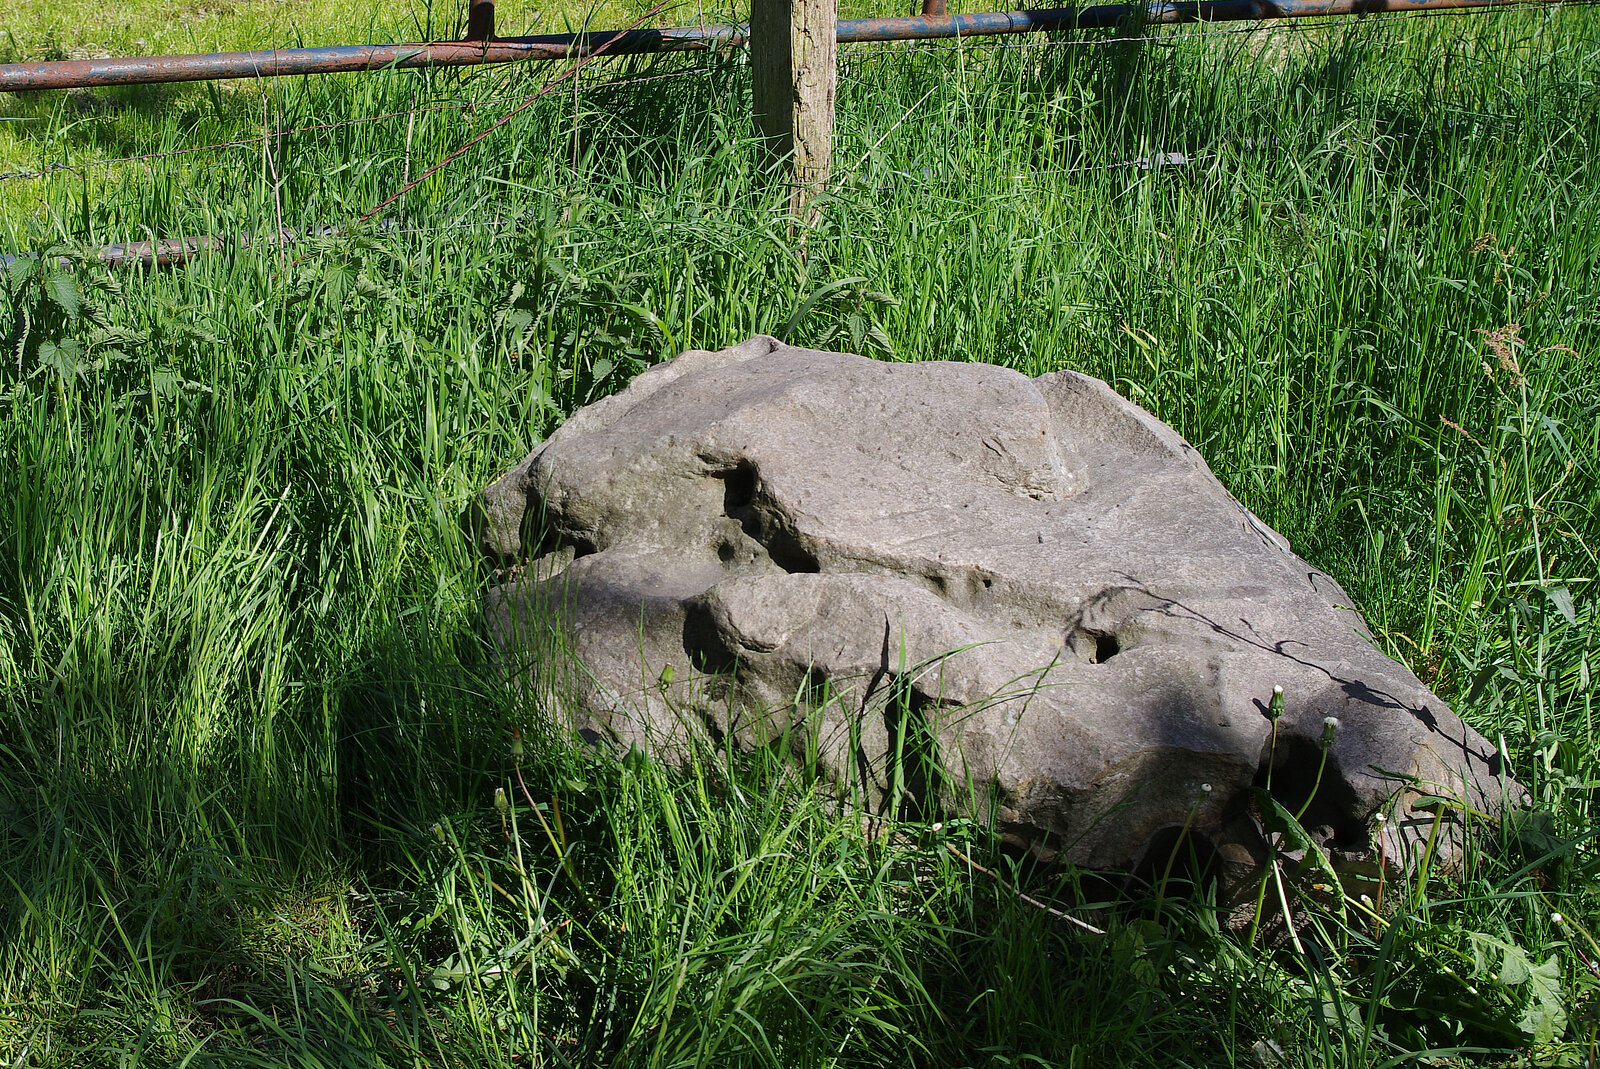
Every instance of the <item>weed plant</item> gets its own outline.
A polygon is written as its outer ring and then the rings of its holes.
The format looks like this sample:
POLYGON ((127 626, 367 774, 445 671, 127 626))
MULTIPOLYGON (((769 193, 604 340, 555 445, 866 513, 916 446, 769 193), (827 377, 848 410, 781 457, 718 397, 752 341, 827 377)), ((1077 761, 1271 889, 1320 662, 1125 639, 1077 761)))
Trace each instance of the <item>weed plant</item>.
POLYGON ((861 49, 843 59, 835 186, 802 242, 748 135, 748 71, 739 55, 601 63, 364 224, 360 217, 543 84, 549 70, 518 68, 282 81, 268 88, 95 94, 109 120, 84 121, 61 94, 25 103, 40 122, 2 125, 9 158, 124 155, 239 139, 235 147, 4 184, 0 388, 0 1060, 13 1065, 1215 1065, 1586 1064, 1596 1045, 1595 663, 1600 467, 1600 21, 1576 9, 1355 22, 1117 43, 1093 34, 1053 47, 861 49), (1006 855, 981 826, 871 823, 768 755, 712 753, 687 771, 594 755, 559 732, 545 704, 500 676, 478 620, 483 568, 458 521, 470 498, 574 410, 676 352, 764 332, 898 360, 983 360, 1034 374, 1069 367, 1104 377, 1193 441, 1234 493, 1346 586, 1384 644, 1506 752, 1529 800, 1505 825, 1486 825, 1464 868, 1390 886, 1381 904, 1314 915, 1298 957, 1219 930, 1207 884, 1170 865, 1157 886, 1117 886, 1006 855), (105 270, 85 249, 177 234, 269 235, 282 227, 308 236, 289 245, 240 242, 171 271, 105 270), (305 133, 283 131, 422 106, 440 109, 305 133))

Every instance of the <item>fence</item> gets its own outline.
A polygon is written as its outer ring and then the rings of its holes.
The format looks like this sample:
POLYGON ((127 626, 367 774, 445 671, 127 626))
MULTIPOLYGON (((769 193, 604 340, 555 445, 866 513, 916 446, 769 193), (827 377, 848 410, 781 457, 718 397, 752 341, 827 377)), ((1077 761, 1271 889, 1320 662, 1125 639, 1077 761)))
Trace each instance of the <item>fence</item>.
MULTIPOLYGON (((752 23, 656 29, 640 26, 660 11, 660 5, 621 30, 504 38, 495 36, 492 0, 472 0, 465 39, 458 41, 297 48, 202 54, 60 60, 0 65, 0 92, 20 92, 526 62, 576 60, 578 64, 519 102, 497 121, 363 216, 365 222, 595 58, 751 48, 755 121, 775 157, 789 162, 796 215, 804 215, 807 195, 829 179, 838 45, 993 37, 1096 29, 1196 23, 1315 19, 1344 16, 1393 16, 1460 11, 1586 5, 1595 0, 1186 0, 947 15, 944 0, 924 0, 923 15, 837 21, 837 0, 753 0, 752 23)), ((160 265, 178 263, 227 244, 219 235, 201 235, 107 246, 99 252, 104 261, 160 265)), ((228 146, 213 145, 97 162, 125 162, 228 146)), ((71 167, 62 165, 37 171, 0 173, 0 180, 36 177, 71 167)), ((259 245, 295 240, 287 232, 248 240, 259 245)), ((330 123, 329 127, 374 120, 369 118, 330 123)))
MULTIPOLYGON (((705 26, 611 31, 473 40, 460 41, 377 45, 354 45, 169 56, 92 58, 0 65, 0 92, 80 88, 458 66, 705 50, 753 45, 750 25, 705 26)), ((1117 26, 1290 19, 1385 13, 1525 7, 1528 0, 1187 0, 1142 6, 1120 4, 1022 11, 837 20, 835 38, 838 44, 960 38, 1109 28, 1117 26)), ((1549 0, 1544 6, 1575 3, 1583 0, 1549 0)), ((475 13, 493 4, 474 4, 475 13)))

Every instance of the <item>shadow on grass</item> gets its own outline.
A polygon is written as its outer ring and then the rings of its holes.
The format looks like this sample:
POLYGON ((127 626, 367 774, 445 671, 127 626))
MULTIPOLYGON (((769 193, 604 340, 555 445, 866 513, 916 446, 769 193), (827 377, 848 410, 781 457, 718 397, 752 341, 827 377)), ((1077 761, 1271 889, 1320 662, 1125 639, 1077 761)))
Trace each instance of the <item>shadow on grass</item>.
POLYGON ((198 85, 157 85, 59 91, 55 90, 7 94, 0 104, 0 134, 13 143, 3 150, 23 161, 38 161, 34 166, 131 157, 240 136, 261 135, 261 106, 259 98, 213 83, 198 85))

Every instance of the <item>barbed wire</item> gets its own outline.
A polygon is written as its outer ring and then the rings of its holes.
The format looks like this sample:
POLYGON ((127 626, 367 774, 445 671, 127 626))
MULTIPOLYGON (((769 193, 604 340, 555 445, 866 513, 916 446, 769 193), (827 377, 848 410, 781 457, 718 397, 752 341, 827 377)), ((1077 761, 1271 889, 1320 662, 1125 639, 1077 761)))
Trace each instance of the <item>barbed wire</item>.
MULTIPOLYGON (((1357 25, 1366 26, 1441 17, 1459 17, 1463 12, 1451 10, 1428 10, 1404 12, 1377 12, 1314 20, 1261 19, 1247 26, 1067 40, 977 41, 961 38, 915 41, 893 45, 847 46, 840 51, 840 60, 877 58, 927 53, 1017 51, 1037 49, 1098 47, 1142 43, 1169 43, 1192 39, 1272 33, 1303 33, 1357 25)), ((260 135, 147 153, 52 164, 42 168, 0 172, 0 182, 44 179, 58 174, 242 148, 254 148, 273 141, 442 112, 470 112, 503 104, 522 107, 544 92, 513 94, 468 101, 431 104, 377 114, 266 132, 260 135)), ((680 70, 587 82, 577 78, 579 93, 679 78, 712 75, 718 69, 701 65, 680 70)), ((1531 1, 1476 9, 1471 14, 1479 15, 1554 9, 1551 4, 1531 1)), ((1600 0, 1565 0, 1559 7, 1600 7, 1600 0)), ((15 117, 15 121, 38 121, 43 117, 15 117)))
POLYGON ((1101 47, 1120 44, 1143 43, 1164 43, 1187 39, 1206 38, 1258 33, 1270 27, 1299 32, 1317 27, 1272 18, 1245 27, 1142 35, 1084 38, 1069 40, 988 41, 957 37, 925 42, 908 42, 898 45, 869 45, 847 46, 849 50, 841 49, 840 58, 870 57, 881 55, 901 55, 917 52, 946 52, 958 50, 966 52, 1060 48, 1101 47))
POLYGON ((1164 43, 1190 39, 1273 33, 1303 33, 1400 21, 1416 21, 1430 18, 1493 14, 1599 6, 1600 0, 1563 0, 1559 4, 1530 0, 1524 3, 1502 4, 1484 8, 1361 13, 1321 18, 1276 18, 1255 20, 1245 26, 1189 31, 1174 30, 1154 34, 1082 38, 1073 40, 977 41, 961 37, 896 45, 848 45, 849 51, 841 49, 840 56, 891 55, 922 51, 946 51, 958 48, 965 52, 979 51, 1093 47, 1135 43, 1164 43))

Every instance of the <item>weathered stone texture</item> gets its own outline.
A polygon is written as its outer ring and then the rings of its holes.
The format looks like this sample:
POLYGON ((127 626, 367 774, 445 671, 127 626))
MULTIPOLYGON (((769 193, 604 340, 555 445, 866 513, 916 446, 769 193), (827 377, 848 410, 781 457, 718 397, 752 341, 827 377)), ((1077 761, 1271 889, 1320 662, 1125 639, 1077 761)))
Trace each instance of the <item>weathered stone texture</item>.
MULTIPOLYGON (((1030 378, 1000 367, 955 363, 901 364, 796 348, 759 336, 719 352, 694 351, 642 374, 624 391, 582 410, 482 496, 482 547, 503 572, 487 603, 493 630, 511 664, 551 676, 550 642, 575 652, 586 669, 544 680, 567 721, 587 734, 683 759, 698 739, 747 748, 782 740, 799 754, 813 752, 836 782, 899 814, 960 813, 995 821, 1008 835, 1091 868, 1135 869, 1150 846, 1184 826, 1238 860, 1263 857, 1251 790, 1274 761, 1273 792, 1293 811, 1312 789, 1326 717, 1339 720, 1320 790, 1304 819, 1334 853, 1355 858, 1372 851, 1375 813, 1388 812, 1383 848, 1390 861, 1409 857, 1439 811, 1409 806, 1422 795, 1445 794, 1494 812, 1504 792, 1495 750, 1400 664, 1380 653, 1346 593, 1233 498, 1180 436, 1098 380, 1069 371, 1030 378), (1274 747, 1268 710, 1274 684, 1287 696, 1274 747)), ((1461 841, 1452 822, 1445 853, 1461 841)))

